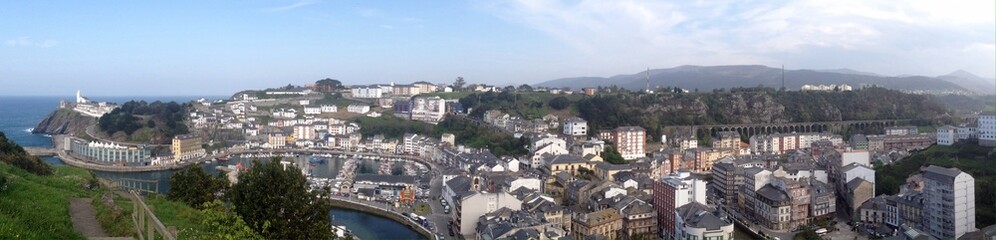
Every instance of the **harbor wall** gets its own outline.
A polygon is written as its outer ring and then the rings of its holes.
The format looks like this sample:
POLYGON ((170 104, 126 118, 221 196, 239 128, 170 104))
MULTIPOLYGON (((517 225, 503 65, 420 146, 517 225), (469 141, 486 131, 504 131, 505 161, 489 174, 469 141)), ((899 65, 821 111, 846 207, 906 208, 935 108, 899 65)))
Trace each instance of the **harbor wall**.
POLYGON ((417 232, 427 239, 435 239, 435 235, 431 233, 425 228, 409 219, 409 218, 397 213, 374 207, 369 206, 340 199, 332 198, 330 200, 335 207, 349 209, 373 214, 384 217, 405 225, 417 232))

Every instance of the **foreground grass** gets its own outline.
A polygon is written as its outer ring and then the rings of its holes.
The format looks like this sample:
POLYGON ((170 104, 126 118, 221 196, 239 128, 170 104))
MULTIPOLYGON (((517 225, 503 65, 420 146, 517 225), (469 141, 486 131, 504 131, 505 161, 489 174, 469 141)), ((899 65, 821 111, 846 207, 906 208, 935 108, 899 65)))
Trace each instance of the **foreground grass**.
POLYGON ((77 197, 88 197, 93 193, 83 188, 84 183, 92 177, 86 170, 64 166, 53 167, 53 174, 49 176, 38 176, 7 164, 0 162, 0 175, 4 175, 10 182, 8 189, 0 195, 0 239, 83 239, 83 237, 73 229, 69 213, 69 199, 77 197))
POLYGON ((170 201, 160 195, 150 195, 144 199, 147 205, 152 209, 154 213, 167 228, 176 228, 178 239, 198 238, 198 236, 202 236, 211 231, 211 229, 207 229, 202 223, 203 218, 198 210, 191 207, 181 202, 170 201))
MULTIPOLYGON (((105 187, 92 190, 83 187, 93 177, 87 170, 68 166, 52 166, 53 174, 49 176, 38 176, 0 161, 0 174, 9 181, 7 190, 0 193, 0 239, 84 239, 84 237, 73 229, 69 209, 69 198, 91 198, 97 219, 106 232, 111 236, 119 236, 130 237, 135 236, 134 224, 131 218, 133 204, 130 199, 119 195, 105 187), (113 198, 114 206, 108 206, 101 200, 104 195, 113 198)), ((176 229, 177 236, 182 239, 197 238, 210 230, 202 226, 200 212, 182 203, 170 201, 158 195, 147 196, 145 201, 164 225, 168 228, 176 229)))

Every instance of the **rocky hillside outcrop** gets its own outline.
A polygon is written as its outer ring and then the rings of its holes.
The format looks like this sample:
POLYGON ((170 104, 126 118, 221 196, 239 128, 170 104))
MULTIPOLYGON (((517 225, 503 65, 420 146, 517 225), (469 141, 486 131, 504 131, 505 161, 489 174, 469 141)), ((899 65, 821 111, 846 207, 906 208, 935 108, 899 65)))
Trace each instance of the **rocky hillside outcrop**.
POLYGON ((76 112, 69 109, 57 109, 44 118, 33 130, 32 133, 57 134, 63 134, 76 133, 82 131, 87 127, 95 124, 97 119, 96 118, 84 116, 76 112))

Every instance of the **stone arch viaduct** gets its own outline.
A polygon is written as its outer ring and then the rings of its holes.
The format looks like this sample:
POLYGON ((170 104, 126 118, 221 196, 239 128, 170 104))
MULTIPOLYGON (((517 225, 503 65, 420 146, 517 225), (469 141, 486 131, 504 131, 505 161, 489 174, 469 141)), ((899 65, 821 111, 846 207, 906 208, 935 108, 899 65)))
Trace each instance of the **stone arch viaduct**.
POLYGON ((886 127, 898 126, 904 124, 908 124, 912 119, 889 119, 885 120, 861 120, 839 121, 813 122, 775 123, 732 124, 701 125, 687 126, 677 126, 681 129, 690 129, 692 134, 703 131, 711 136, 715 136, 717 132, 726 131, 735 131, 745 138, 755 135, 762 134, 801 132, 831 132, 838 133, 846 128, 859 129, 882 129, 886 127))

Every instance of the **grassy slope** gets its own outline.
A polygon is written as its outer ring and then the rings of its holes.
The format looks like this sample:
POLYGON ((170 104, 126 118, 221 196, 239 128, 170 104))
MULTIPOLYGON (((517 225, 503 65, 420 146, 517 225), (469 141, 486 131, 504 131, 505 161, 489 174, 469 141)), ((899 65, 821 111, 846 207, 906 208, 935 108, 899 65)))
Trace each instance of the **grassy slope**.
POLYGON ((69 167, 53 167, 53 176, 37 176, 4 163, 0 163, 0 173, 13 183, 6 192, 0 194, 0 239, 82 239, 83 236, 74 231, 69 215, 68 205, 68 199, 75 197, 88 197, 89 193, 80 186, 90 175, 86 170, 69 167))
MULTIPOLYGON (((116 236, 130 236, 134 235, 133 223, 130 216, 132 204, 129 199, 115 195, 115 204, 123 209, 118 218, 109 217, 112 211, 100 202, 101 196, 109 190, 105 188, 92 191, 82 187, 83 183, 91 177, 87 170, 66 166, 53 167, 53 176, 39 176, 31 174, 0 161, 0 174, 6 177, 12 183, 6 191, 0 194, 0 239, 80 239, 84 238, 73 229, 68 210, 68 198, 83 197, 93 198, 97 216, 108 234, 116 236)), ((192 236, 208 230, 200 225, 200 215, 198 211, 182 203, 169 201, 162 197, 152 196, 147 198, 146 203, 152 208, 156 215, 167 227, 175 226, 181 237, 192 236)))

